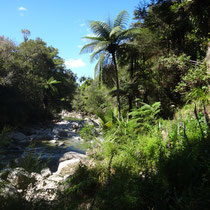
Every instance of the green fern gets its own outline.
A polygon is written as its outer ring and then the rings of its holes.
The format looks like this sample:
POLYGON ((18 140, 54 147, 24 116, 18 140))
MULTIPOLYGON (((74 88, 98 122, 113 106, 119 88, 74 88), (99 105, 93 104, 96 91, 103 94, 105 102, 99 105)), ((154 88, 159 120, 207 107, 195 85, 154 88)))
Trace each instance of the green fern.
POLYGON ((143 106, 137 109, 135 109, 128 115, 132 116, 132 118, 129 122, 129 125, 133 128, 134 128, 136 132, 148 130, 150 130, 150 128, 153 124, 154 125, 157 115, 160 111, 160 102, 157 102, 152 105, 147 104, 142 102, 143 106))

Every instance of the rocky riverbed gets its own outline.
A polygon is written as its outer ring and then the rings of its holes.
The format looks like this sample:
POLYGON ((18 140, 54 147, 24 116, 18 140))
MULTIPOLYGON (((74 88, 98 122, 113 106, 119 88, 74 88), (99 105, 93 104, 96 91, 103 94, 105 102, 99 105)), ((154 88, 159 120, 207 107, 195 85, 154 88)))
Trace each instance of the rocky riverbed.
POLYGON ((9 147, 1 149, 1 164, 5 165, 5 168, 0 172, 0 183, 2 190, 0 195, 5 196, 10 196, 8 195, 16 196, 19 194, 23 195, 26 200, 31 201, 39 199, 47 200, 51 200, 55 199, 57 190, 63 181, 74 173, 76 167, 80 164, 90 165, 91 164, 86 153, 87 146, 83 139, 79 136, 79 132, 85 123, 97 126, 99 125, 94 120, 86 118, 81 118, 78 120, 62 120, 58 122, 40 126, 37 125, 23 128, 19 131, 12 132, 9 135, 12 140, 12 143, 9 147), (20 167, 13 169, 6 167, 10 162, 17 162, 29 153, 40 158, 42 162, 47 162, 47 167, 43 169, 40 173, 30 173, 20 167))

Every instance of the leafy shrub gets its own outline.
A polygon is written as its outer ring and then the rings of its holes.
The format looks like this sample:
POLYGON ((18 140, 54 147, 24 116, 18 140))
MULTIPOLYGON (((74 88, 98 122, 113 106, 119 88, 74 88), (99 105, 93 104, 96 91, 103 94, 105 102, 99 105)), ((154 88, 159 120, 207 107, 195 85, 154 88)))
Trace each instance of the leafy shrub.
POLYGON ((143 131, 147 132, 147 131, 151 130, 151 125, 152 127, 155 123, 157 115, 160 111, 160 102, 157 102, 152 105, 147 104, 143 103, 142 102, 143 106, 142 106, 138 109, 133 110, 130 114, 132 117, 131 121, 130 119, 130 124, 134 129, 137 132, 143 131))
POLYGON ((86 124, 85 125, 79 132, 79 134, 83 140, 84 139, 86 141, 90 141, 95 139, 98 135, 98 131, 97 133, 96 129, 94 125, 90 125, 86 124))

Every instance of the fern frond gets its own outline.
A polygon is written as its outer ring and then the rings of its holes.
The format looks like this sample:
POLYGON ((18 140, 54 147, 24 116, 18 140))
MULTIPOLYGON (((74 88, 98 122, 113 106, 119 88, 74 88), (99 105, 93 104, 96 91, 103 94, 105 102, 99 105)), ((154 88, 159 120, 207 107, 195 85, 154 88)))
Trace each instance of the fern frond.
POLYGON ((98 49, 98 50, 93 52, 90 57, 90 62, 93 62, 94 60, 99 58, 102 53, 103 53, 104 49, 102 48, 103 49, 98 49))
POLYGON ((125 29, 128 21, 128 12, 126 10, 122 10, 118 15, 115 20, 113 26, 114 27, 121 26, 122 29, 125 29))
POLYGON ((98 41, 94 41, 96 42, 92 42, 88 44, 84 45, 80 51, 80 54, 86 53, 90 53, 94 51, 95 46, 97 45, 98 41))
POLYGON ((121 26, 118 26, 114 27, 111 31, 109 36, 110 38, 115 37, 117 37, 120 32, 122 28, 121 26))
POLYGON ((104 23, 106 22, 97 21, 93 21, 90 23, 90 27, 93 32, 96 36, 96 37, 100 37, 107 38, 109 37, 109 32, 110 34, 111 29, 108 24, 104 23))

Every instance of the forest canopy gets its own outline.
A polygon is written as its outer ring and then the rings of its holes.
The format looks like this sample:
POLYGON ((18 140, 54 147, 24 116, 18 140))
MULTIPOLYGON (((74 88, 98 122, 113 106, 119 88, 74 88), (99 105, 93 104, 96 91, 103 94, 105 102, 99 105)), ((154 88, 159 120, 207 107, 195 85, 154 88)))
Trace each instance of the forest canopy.
POLYGON ((24 41, 18 45, 17 45, 8 38, 1 36, 0 41, 0 119, 1 125, 6 124, 12 124, 30 122, 52 118, 53 114, 59 113, 62 109, 72 110, 70 103, 76 89, 76 77, 70 70, 65 67, 63 59, 58 56, 58 50, 52 46, 48 46, 44 41, 39 38, 35 40, 29 39, 24 36, 24 41))

